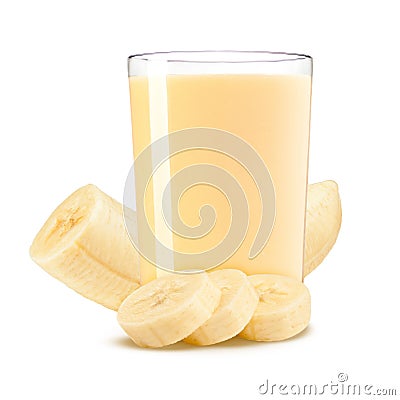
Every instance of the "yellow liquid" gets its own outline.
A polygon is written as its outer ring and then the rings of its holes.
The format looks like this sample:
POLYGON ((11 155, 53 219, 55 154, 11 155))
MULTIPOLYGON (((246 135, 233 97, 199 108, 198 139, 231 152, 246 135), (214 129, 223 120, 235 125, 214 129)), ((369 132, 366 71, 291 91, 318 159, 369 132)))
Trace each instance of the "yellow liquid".
MULTIPOLYGON (((176 155, 170 159, 162 180, 171 176, 178 171, 193 164, 206 163, 215 165, 229 171, 242 186, 246 195, 249 207, 249 221, 248 230, 245 238, 235 253, 217 268, 237 268, 248 274, 265 273, 276 273, 302 279, 308 155, 311 78, 305 75, 171 75, 166 77, 129 77, 130 89, 134 154, 136 158, 144 148, 161 135, 188 128, 199 127, 215 128, 229 132, 243 139, 257 151, 267 166, 274 184, 276 209, 274 226, 266 246, 255 258, 249 259, 248 254, 260 223, 261 211, 260 196, 256 186, 242 166, 230 158, 216 152, 204 150, 194 150, 176 155)), ((223 238, 229 228, 231 215, 228 200, 217 188, 200 184, 185 192, 179 203, 179 211, 184 222, 191 227, 200 223, 199 210, 207 202, 214 207, 217 217, 213 229, 205 236, 196 240, 164 232, 159 234, 177 251, 192 253, 202 252, 218 244, 223 238)), ((158 183, 154 181, 145 201, 149 223, 157 235, 160 220, 153 203, 157 203, 158 183)), ((142 282, 146 282, 155 278, 160 270, 141 257, 142 282)))

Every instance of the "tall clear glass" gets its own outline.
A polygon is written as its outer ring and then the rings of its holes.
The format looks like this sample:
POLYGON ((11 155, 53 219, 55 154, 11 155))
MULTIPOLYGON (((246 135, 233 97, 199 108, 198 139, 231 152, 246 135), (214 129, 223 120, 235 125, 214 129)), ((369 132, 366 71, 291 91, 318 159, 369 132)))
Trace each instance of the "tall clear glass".
POLYGON ((132 124, 137 219, 138 229, 136 233, 127 227, 140 254, 142 281, 146 282, 167 271, 186 273, 221 268, 237 268, 248 274, 261 273, 277 273, 303 280, 303 262, 312 72, 312 58, 306 55, 280 52, 254 51, 194 51, 139 54, 129 57, 128 61, 132 124))

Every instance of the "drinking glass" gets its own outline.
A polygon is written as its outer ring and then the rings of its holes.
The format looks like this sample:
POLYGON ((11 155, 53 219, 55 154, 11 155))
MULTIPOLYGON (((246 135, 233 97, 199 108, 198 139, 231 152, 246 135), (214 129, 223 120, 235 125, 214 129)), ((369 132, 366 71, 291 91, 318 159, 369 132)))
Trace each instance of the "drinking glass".
POLYGON ((142 281, 147 282, 164 273, 193 273, 198 271, 225 268, 239 269, 248 274, 263 273, 276 273, 302 280, 307 183, 312 66, 312 57, 302 54, 261 51, 178 51, 139 54, 129 57, 128 62, 134 160, 134 183, 125 190, 135 190, 137 223, 125 223, 133 241, 139 252, 142 281))

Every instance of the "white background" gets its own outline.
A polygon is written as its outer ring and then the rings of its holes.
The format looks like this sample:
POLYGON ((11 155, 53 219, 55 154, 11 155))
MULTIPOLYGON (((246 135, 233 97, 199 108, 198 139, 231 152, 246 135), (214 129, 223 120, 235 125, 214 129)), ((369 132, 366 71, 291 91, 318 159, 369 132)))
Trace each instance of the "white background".
POLYGON ((1 250, 0 397, 4 399, 218 399, 257 399, 257 387, 268 378, 275 383, 329 383, 340 372, 347 372, 352 383, 369 383, 384 387, 400 387, 399 376, 399 279, 399 213, 400 57, 399 47, 400 29, 396 1, 302 1, 157 1, 2 1, 0 5, 0 74, 1 250), (288 342, 265 344, 236 340, 209 349, 180 345, 163 350, 143 350, 132 345, 117 324, 115 313, 87 300, 50 277, 29 259, 28 249, 32 239, 53 208, 77 187, 91 182, 121 201, 124 181, 131 163, 131 134, 126 59, 129 54, 143 51, 216 48, 281 50, 302 52, 314 56, 314 75, 310 163, 310 182, 334 178, 339 184, 343 205, 343 225, 337 244, 326 260, 306 281, 313 298, 312 322, 305 334, 288 342))

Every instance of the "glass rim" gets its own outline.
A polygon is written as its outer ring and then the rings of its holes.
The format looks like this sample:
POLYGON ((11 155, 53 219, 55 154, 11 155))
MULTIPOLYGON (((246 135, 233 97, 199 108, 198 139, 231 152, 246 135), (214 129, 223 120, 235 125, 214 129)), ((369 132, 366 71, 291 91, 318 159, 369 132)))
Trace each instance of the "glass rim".
POLYGON ((180 51, 161 51, 140 53, 129 56, 127 61, 147 61, 145 62, 160 61, 174 63, 250 63, 274 63, 296 61, 303 61, 305 60, 312 61, 312 57, 308 55, 300 53, 277 51, 257 50, 259 51, 249 50, 184 50, 180 51), (200 58, 207 54, 214 55, 220 55, 243 56, 245 55, 249 57, 242 59, 230 59, 221 57, 217 59, 202 59, 200 58), (198 58, 185 58, 184 55, 188 56, 189 54, 201 56, 198 58), (273 58, 267 58, 268 56, 273 58))

